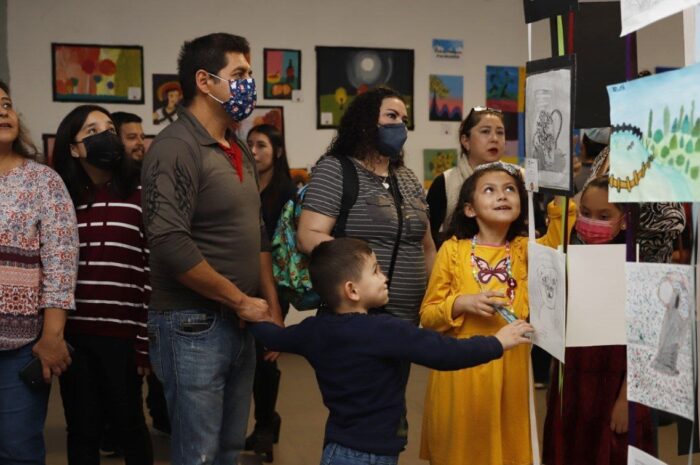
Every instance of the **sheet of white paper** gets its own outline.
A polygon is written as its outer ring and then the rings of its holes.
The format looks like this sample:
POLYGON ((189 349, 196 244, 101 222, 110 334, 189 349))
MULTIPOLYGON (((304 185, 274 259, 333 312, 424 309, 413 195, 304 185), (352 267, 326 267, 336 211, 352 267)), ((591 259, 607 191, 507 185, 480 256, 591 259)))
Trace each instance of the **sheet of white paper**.
POLYGON ((528 289, 530 316, 530 321, 534 328, 533 343, 549 353, 560 361, 564 363, 565 347, 564 343, 566 310, 566 277, 565 266, 566 255, 554 249, 531 242, 528 245, 528 289))
POLYGON ((695 317, 694 286, 695 282, 694 267, 687 265, 648 263, 626 263, 626 300, 625 311, 627 327, 627 365, 628 399, 658 409, 679 415, 692 420, 694 416, 694 383, 693 376, 692 323, 695 317))
POLYGON ((639 29, 659 20, 672 15, 692 6, 698 4, 700 0, 621 0, 621 12, 622 28, 620 36, 624 36, 639 29))
POLYGON ((569 138, 571 134, 571 69, 559 69, 531 75, 526 78, 526 103, 525 107, 526 157, 538 159, 539 177, 539 187, 568 190, 570 186, 570 174, 571 146, 569 138))
POLYGON ((568 289, 566 347, 580 347, 604 345, 626 345, 625 318, 624 310, 625 302, 625 279, 624 281, 626 247, 623 243, 614 245, 570 245, 567 250, 568 260, 568 289))
POLYGON ((632 446, 628 446, 628 465, 666 465, 666 463, 661 461, 649 454, 643 451, 632 446))

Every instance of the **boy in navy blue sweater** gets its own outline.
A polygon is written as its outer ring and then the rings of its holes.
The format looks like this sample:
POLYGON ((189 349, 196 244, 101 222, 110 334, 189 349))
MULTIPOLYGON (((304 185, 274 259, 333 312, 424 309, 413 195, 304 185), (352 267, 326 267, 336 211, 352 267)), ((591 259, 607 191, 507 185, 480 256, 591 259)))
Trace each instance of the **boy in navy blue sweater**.
POLYGON ((411 362, 440 370, 457 370, 482 364, 501 357, 504 351, 522 343, 530 343, 523 333, 534 331, 530 324, 519 320, 503 328, 494 336, 477 336, 467 339, 456 339, 415 327, 410 323, 388 315, 368 315, 368 309, 381 307, 388 302, 388 284, 371 249, 363 240, 340 238, 319 244, 312 252, 309 269, 314 288, 332 311, 315 317, 309 317, 299 324, 284 328, 268 323, 250 325, 251 331, 269 350, 296 353, 305 357, 314 368, 324 402, 329 411, 325 434, 322 465, 397 464, 399 454, 406 446, 405 393, 407 366, 411 362))

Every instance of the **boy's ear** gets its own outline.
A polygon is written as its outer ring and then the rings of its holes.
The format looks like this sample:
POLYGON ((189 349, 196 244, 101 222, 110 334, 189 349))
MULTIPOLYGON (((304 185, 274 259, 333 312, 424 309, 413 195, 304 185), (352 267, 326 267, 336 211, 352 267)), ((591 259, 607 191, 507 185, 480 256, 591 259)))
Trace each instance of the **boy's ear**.
POLYGON ((476 217, 476 213, 474 209, 470 203, 465 203, 463 210, 465 216, 472 218, 476 217))
POLYGON ((360 296, 358 291, 355 285, 352 281, 346 281, 343 285, 343 293, 344 297, 354 302, 360 301, 360 296))

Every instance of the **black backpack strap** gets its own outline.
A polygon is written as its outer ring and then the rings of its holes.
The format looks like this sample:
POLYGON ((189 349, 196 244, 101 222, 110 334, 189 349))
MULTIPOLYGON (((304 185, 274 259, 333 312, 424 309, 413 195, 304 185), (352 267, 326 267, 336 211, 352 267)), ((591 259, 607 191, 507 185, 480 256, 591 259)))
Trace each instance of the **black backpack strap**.
POLYGON ((353 162, 348 156, 334 156, 340 161, 342 169, 343 192, 342 194, 340 212, 336 220, 333 236, 337 238, 346 236, 346 225, 349 214, 357 199, 359 191, 359 180, 356 167, 353 162))
POLYGON ((397 176, 392 172, 390 172, 389 182, 390 184, 390 192, 393 198, 398 220, 398 226, 397 233, 392 253, 389 269, 387 275, 388 286, 390 288, 401 240, 403 225, 403 211, 402 207, 403 197, 400 191, 397 176))

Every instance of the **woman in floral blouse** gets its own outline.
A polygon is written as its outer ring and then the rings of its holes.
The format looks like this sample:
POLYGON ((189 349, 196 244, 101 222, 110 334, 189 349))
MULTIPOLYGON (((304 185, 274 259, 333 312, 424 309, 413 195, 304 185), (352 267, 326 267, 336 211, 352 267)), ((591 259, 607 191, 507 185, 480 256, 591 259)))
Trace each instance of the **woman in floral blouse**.
POLYGON ((45 457, 43 434, 51 377, 60 375, 72 361, 63 335, 67 311, 75 308, 73 293, 76 279, 78 246, 76 220, 70 197, 60 177, 52 169, 33 160, 36 150, 24 133, 10 98, 7 85, 0 81, 0 464, 43 464, 45 457), (19 376, 20 370, 30 362, 35 355, 41 362, 45 386, 30 388, 19 376))

